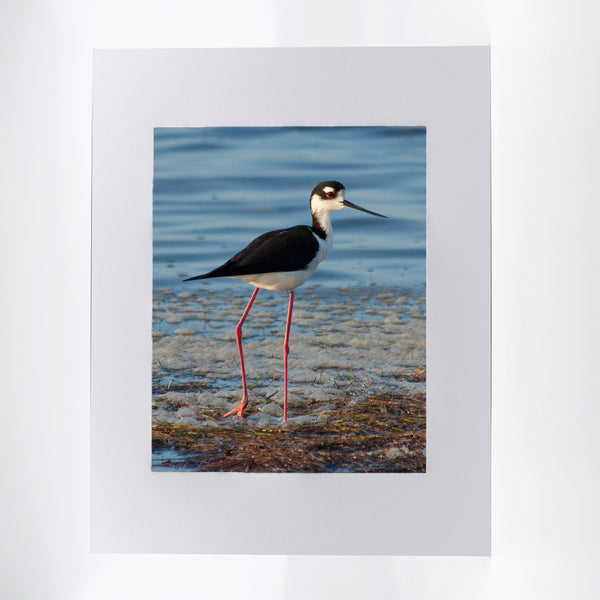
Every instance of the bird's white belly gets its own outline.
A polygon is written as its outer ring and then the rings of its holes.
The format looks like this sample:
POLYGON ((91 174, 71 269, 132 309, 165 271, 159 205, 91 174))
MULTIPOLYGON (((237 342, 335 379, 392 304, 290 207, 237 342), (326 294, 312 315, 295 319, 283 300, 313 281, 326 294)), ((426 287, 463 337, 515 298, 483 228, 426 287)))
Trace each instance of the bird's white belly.
POLYGON ((311 276, 315 269, 308 269, 289 272, 276 272, 259 274, 235 276, 237 278, 246 281, 257 287, 271 290, 288 291, 292 290, 301 285, 311 276))

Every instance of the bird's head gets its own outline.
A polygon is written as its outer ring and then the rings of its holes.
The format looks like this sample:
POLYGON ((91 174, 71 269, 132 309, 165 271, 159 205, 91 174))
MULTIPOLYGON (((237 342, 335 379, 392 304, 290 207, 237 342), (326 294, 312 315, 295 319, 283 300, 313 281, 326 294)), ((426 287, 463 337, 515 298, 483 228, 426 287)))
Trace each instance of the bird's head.
POLYGON ((376 216, 387 218, 383 215, 363 208, 345 199, 345 189, 344 185, 337 181, 324 181, 316 185, 311 194, 310 202, 312 214, 319 214, 348 207, 376 216))

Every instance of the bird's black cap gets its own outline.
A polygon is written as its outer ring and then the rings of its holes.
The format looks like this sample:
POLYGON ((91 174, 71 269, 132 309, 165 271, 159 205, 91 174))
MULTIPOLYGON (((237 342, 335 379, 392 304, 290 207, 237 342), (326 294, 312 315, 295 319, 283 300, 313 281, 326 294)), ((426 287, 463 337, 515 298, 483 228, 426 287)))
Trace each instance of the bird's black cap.
POLYGON ((320 195, 324 188, 327 187, 333 188, 333 190, 337 192, 345 189, 345 186, 341 183, 337 181, 324 181, 317 184, 313 190, 311 196, 316 194, 320 195))

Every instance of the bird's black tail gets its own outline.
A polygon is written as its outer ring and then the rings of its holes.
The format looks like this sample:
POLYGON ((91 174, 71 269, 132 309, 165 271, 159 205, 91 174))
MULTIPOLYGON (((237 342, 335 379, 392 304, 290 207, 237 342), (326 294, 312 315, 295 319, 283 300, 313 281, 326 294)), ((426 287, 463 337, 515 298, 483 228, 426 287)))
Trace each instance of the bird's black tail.
POLYGON ((184 279, 183 282, 191 281, 205 278, 210 277, 210 274, 204 274, 200 275, 184 279))
POLYGON ((224 265, 222 265, 211 271, 200 275, 188 278, 183 280, 184 282, 202 279, 220 277, 230 276, 238 273, 232 273, 227 269, 228 265, 227 263, 224 265))

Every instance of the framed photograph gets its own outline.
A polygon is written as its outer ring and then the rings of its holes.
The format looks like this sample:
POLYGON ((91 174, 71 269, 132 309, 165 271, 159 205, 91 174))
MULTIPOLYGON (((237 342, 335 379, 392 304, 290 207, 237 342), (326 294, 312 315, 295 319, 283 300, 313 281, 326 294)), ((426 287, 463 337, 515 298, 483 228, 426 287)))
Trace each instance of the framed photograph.
POLYGON ((304 49, 96 51, 94 59, 92 234, 92 471, 91 542, 93 551, 290 554, 488 554, 490 542, 490 343, 489 50, 485 48, 304 49))

